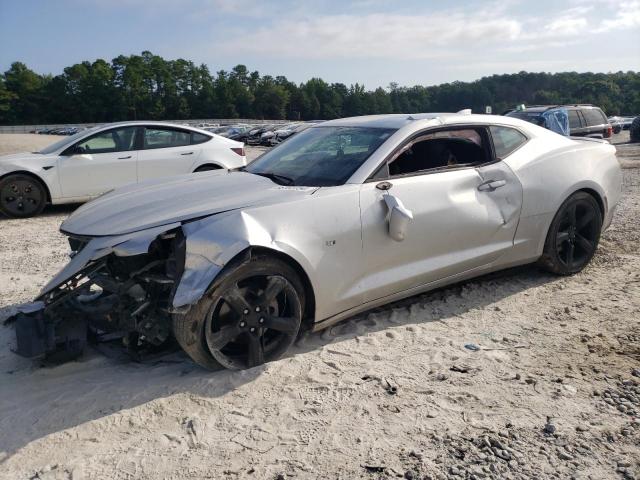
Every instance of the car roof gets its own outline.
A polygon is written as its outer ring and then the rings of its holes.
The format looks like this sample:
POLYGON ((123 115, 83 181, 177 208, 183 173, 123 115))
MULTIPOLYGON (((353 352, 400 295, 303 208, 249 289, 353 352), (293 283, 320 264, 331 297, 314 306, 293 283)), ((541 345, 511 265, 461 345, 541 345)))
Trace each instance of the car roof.
POLYGON ((442 116, 452 114, 440 113, 421 113, 417 114, 392 114, 374 115, 351 117, 333 120, 329 120, 313 127, 315 128, 341 126, 352 127, 387 128, 394 129, 398 129, 416 120, 431 120, 442 116))
MULTIPOLYGON (((154 126, 163 127, 180 128, 205 134, 212 137, 212 132, 199 128, 188 125, 158 121, 149 121, 139 120, 137 121, 125 121, 96 125, 96 131, 117 127, 134 126, 154 126)), ((207 127, 210 128, 218 128, 216 127, 207 127)))
POLYGON ((561 104, 557 105, 536 105, 528 106, 523 110, 515 110, 509 113, 528 112, 544 112, 551 109, 560 108, 590 109, 595 109, 600 107, 589 104, 568 104, 564 105, 561 104))
POLYGON ((439 120, 440 124, 503 124, 517 126, 522 126, 527 122, 511 117, 501 116, 497 115, 454 113, 437 113, 396 114, 375 115, 352 117, 327 121, 320 124, 314 125, 310 128, 339 127, 360 127, 379 128, 400 129, 408 125, 418 122, 425 124, 434 120, 439 120))

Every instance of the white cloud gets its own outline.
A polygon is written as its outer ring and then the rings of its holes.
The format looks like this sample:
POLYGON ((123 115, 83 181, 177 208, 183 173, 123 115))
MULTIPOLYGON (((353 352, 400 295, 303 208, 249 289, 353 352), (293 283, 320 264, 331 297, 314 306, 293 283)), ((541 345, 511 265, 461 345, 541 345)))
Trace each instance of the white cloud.
POLYGON ((295 57, 327 58, 360 56, 379 58, 390 57, 408 59, 441 57, 449 55, 455 47, 472 49, 479 46, 512 41, 521 36, 521 23, 514 19, 482 13, 473 16, 457 12, 447 14, 419 15, 379 14, 357 15, 329 15, 310 18, 286 19, 267 27, 260 28, 244 38, 242 45, 222 43, 219 48, 228 48, 262 54, 271 54, 295 57))
POLYGON ((640 1, 633 1, 629 2, 623 2, 618 5, 615 17, 611 19, 606 19, 602 21, 596 31, 598 33, 621 29, 626 29, 635 27, 640 28, 640 1))
MULTIPOLYGON (((475 10, 450 7, 426 13, 418 8, 413 14, 401 13, 375 13, 378 0, 359 0, 368 7, 359 13, 326 14, 320 11, 298 8, 281 12, 281 16, 269 19, 252 31, 237 29, 226 32, 226 38, 216 43, 216 52, 262 55, 266 57, 321 59, 376 58, 401 60, 473 57, 476 52, 523 52, 559 48, 586 42, 596 34, 640 25, 640 0, 612 3, 605 11, 609 15, 602 20, 601 9, 595 8, 611 0, 573 0, 569 8, 526 14, 516 11, 512 1, 493 2, 475 10)), ((235 4, 230 0, 209 0, 224 8, 225 4, 235 4)))

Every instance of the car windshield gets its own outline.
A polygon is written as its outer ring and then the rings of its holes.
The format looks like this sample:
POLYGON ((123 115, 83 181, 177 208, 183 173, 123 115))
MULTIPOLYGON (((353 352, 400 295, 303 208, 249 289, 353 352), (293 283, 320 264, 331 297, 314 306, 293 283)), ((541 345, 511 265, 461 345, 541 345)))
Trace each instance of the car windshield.
POLYGON ((81 131, 71 136, 67 137, 44 148, 37 152, 36 153, 47 155, 73 144, 74 142, 88 134, 89 134, 97 130, 102 127, 93 127, 93 128, 81 131))
POLYGON ((316 127, 308 129, 261 156, 243 170, 253 174, 267 176, 275 182, 285 185, 312 186, 334 186, 344 184, 372 153, 394 133, 394 129, 355 127, 316 127))
POLYGON ((542 116, 542 112, 535 112, 519 111, 514 112, 510 112, 507 116, 514 117, 520 119, 525 120, 540 126, 544 126, 544 120, 542 116))

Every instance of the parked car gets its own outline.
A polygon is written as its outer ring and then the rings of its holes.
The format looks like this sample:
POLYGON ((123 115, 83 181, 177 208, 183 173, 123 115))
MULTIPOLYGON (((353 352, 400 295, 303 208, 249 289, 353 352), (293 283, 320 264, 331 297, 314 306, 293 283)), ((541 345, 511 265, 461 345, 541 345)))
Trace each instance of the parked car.
POLYGON ((263 133, 277 129, 281 125, 279 124, 274 125, 269 123, 268 125, 262 125, 252 129, 248 133, 247 131, 247 136, 245 142, 249 145, 259 145, 261 142, 263 133))
POLYGON ((292 124, 287 124, 273 131, 273 135, 269 139, 268 143, 271 145, 274 145, 279 143, 285 139, 291 136, 300 129, 307 124, 301 123, 290 123, 292 124))
POLYGON ((614 134, 618 134, 623 130, 629 130, 630 126, 633 121, 634 117, 628 117, 614 116, 607 119, 612 126, 614 134))
POLYGON ((88 326, 93 332, 125 335, 131 348, 164 344, 172 335, 195 362, 209 369, 254 367, 282 356, 303 328, 318 330, 373 307, 495 270, 535 262, 554 274, 568 275, 581 271, 594 256, 602 230, 608 227, 621 194, 622 175, 613 146, 601 140, 567 138, 516 118, 465 114, 413 114, 345 118, 314 126, 275 147, 243 169, 156 180, 115 190, 78 209, 61 226, 75 256, 43 289, 41 295, 16 316, 17 353, 27 357, 78 356, 82 352, 88 326))
POLYGON ((515 110, 507 113, 507 116, 523 119, 538 125, 544 126, 544 120, 543 115, 547 110, 561 108, 567 110, 570 136, 581 137, 606 138, 610 138, 613 132, 612 127, 607 118, 600 108, 592 105, 555 105, 551 106, 533 106, 527 107, 523 110, 515 110))
POLYGON ((0 213, 10 217, 27 217, 39 214, 46 204, 82 203, 120 186, 156 178, 220 168, 229 169, 246 165, 246 157, 242 143, 226 139, 198 129, 159 122, 122 122, 84 130, 34 153, 23 153, 0 156, 0 213))
POLYGON ((640 142, 640 115, 633 120, 630 126, 630 141, 633 142, 640 142))
POLYGON ((266 146, 271 145, 271 141, 275 136, 277 131, 291 126, 293 124, 280 124, 278 125, 273 125, 267 129, 262 132, 260 136, 260 144, 266 146))

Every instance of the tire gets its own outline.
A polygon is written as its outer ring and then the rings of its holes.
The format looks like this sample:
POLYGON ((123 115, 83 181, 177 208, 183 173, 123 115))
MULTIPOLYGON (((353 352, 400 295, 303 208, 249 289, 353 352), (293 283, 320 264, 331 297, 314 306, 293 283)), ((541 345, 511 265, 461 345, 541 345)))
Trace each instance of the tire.
POLYGON ((630 141, 633 142, 640 142, 640 115, 633 120, 629 129, 630 131, 630 141))
POLYGON ((194 173, 202 172, 207 171, 218 170, 222 168, 216 165, 206 164, 208 165, 203 165, 195 169, 194 173))
POLYGON ((602 214, 598 203, 593 196, 585 192, 577 192, 572 195, 561 205, 552 222, 546 238, 543 254, 538 262, 541 267, 550 272, 559 275, 572 275, 584 269, 595 253, 600 237, 602 226, 602 214))
POLYGON ((47 193, 43 184, 37 179, 29 175, 21 174, 11 174, 0 179, 0 213, 10 218, 28 218, 40 214, 46 205, 47 201, 47 193))
POLYGON ((249 260, 225 271, 217 278, 204 296, 185 315, 173 315, 173 333, 183 350, 198 364, 209 370, 250 368, 280 358, 294 342, 300 330, 304 308, 304 287, 295 270, 286 263, 276 258, 267 256, 254 256, 249 260))

